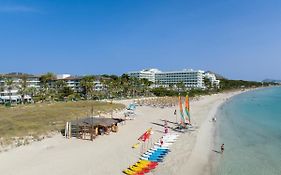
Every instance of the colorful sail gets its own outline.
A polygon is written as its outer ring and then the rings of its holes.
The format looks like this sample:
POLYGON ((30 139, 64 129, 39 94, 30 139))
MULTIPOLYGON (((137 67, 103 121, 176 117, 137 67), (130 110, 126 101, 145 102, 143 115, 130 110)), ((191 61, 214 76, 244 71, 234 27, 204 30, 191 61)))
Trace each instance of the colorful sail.
POLYGON ((190 115, 190 110, 189 99, 188 94, 185 99, 185 111, 188 118, 185 120, 187 120, 189 124, 191 124, 190 115))
POLYGON ((143 141, 144 142, 149 139, 152 133, 152 128, 149 128, 147 131, 138 138, 139 141, 143 141))
POLYGON ((184 116, 182 104, 181 98, 179 95, 179 105, 180 109, 181 121, 182 124, 185 124, 185 117, 184 116))

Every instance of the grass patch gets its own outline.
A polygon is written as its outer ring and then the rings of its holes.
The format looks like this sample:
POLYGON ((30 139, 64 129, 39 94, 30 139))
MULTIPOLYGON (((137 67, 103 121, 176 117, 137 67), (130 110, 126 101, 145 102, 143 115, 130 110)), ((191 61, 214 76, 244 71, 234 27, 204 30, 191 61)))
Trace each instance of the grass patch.
POLYGON ((5 142, 9 142, 14 137, 34 136, 35 137, 54 131, 58 131, 64 127, 66 121, 73 120, 78 117, 82 117, 89 116, 93 110, 94 115, 98 115, 98 111, 104 112, 102 113, 113 111, 111 110, 124 108, 124 105, 120 104, 112 104, 103 102, 91 101, 79 101, 77 102, 61 102, 49 104, 43 104, 21 105, 9 108, 3 107, 5 106, 0 106, 0 136, 5 142))

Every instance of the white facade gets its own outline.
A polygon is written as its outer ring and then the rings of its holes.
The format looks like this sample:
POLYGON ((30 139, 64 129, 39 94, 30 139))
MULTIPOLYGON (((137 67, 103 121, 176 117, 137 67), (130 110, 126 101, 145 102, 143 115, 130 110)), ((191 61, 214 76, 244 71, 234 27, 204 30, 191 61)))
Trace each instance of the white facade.
POLYGON ((131 77, 133 77, 141 79, 147 79, 152 82, 155 83, 155 74, 160 73, 161 71, 157 69, 145 69, 141 71, 138 71, 130 72, 127 74, 131 77))
POLYGON ((179 83, 183 83, 187 88, 200 88, 200 89, 204 88, 204 71, 198 70, 186 69, 181 71, 163 72, 155 74, 156 85, 158 86, 165 85, 163 86, 171 85, 175 85, 179 83))
POLYGON ((170 85, 175 85, 179 83, 183 83, 187 88, 195 88, 204 89, 205 87, 204 82, 204 78, 209 78, 213 86, 219 86, 219 80, 217 80, 215 75, 214 74, 206 73, 205 75, 204 71, 200 70, 185 69, 181 71, 177 71, 163 72, 157 69, 147 69, 140 71, 130 72, 127 74, 131 77, 141 78, 145 78, 154 83, 154 87, 162 86, 167 87, 170 85))
POLYGON ((59 79, 63 79, 67 78, 71 76, 70 74, 60 74, 56 75, 56 78, 59 79))
MULTIPOLYGON (((82 88, 80 84, 81 81, 83 77, 77 76, 71 76, 71 75, 69 76, 65 76, 65 78, 62 78, 64 76, 56 76, 60 78, 61 79, 56 79, 59 80, 63 80, 66 84, 69 87, 76 92, 78 92, 82 90, 82 88)), ((100 91, 104 89, 104 85, 98 80, 94 80, 93 83, 93 90, 96 91, 100 91)), ((62 74, 64 75, 68 75, 69 74, 62 74)))
MULTIPOLYGON (((18 92, 20 88, 22 79, 22 75, 5 75, 7 76, 2 76, 4 77, 0 79, 0 88, 1 86, 0 95, 0 102, 3 103, 10 101, 16 103, 20 102, 22 99, 18 92), (13 81, 13 85, 9 88, 12 88, 8 90, 8 88, 5 83, 6 79, 9 79, 13 81)), ((28 88, 34 88, 39 89, 40 87, 40 82, 39 77, 35 76, 27 76, 26 82, 28 88)), ((31 100, 31 97, 29 95, 25 95, 23 98, 24 100, 29 101, 31 100)))
POLYGON ((60 74, 62 75, 57 75, 57 79, 54 81, 58 80, 62 80, 66 83, 67 87, 71 88, 73 91, 78 92, 81 90, 80 84, 82 77, 70 76, 72 75, 66 74, 60 74))
POLYGON ((206 78, 210 80, 212 86, 215 87, 213 86, 218 87, 219 87, 220 80, 217 80, 215 74, 209 73, 205 73, 204 76, 204 78, 206 78))
MULTIPOLYGON (((15 103, 20 103, 22 99, 21 95, 19 93, 20 88, 22 79, 23 79, 23 74, 5 74, 0 77, 0 103, 12 102, 15 103), (9 88, 6 84, 7 79, 12 80, 12 84, 9 88)), ((79 76, 72 76, 69 74, 60 74, 55 76, 57 77, 53 79, 49 82, 50 87, 55 88, 55 82, 59 80, 61 80, 65 82, 67 86, 71 88, 74 92, 81 92, 82 90, 81 84, 80 84, 83 77, 79 76)), ((29 75, 25 75, 27 76, 26 82, 28 88, 33 88, 37 89, 37 90, 41 88, 40 77, 40 76, 29 75)), ((98 80, 93 80, 93 90, 96 91, 101 91, 105 89, 105 86, 98 80)), ((31 102, 32 100, 31 93, 30 95, 26 95, 22 98, 26 101, 31 102)))

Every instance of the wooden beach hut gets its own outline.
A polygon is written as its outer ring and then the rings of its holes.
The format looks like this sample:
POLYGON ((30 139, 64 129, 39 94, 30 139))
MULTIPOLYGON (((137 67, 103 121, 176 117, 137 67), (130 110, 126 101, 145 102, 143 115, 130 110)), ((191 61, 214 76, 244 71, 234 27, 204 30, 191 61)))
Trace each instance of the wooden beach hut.
POLYGON ((118 123, 119 123, 123 121, 123 119, 115 118, 108 118, 90 117, 86 117, 88 118, 84 118, 78 119, 67 123, 70 123, 70 126, 68 127, 69 131, 71 134, 69 134, 71 138, 71 136, 86 140, 91 140, 95 139, 98 135, 102 135, 106 134, 107 135, 111 133, 109 132, 117 132, 118 130, 118 123))

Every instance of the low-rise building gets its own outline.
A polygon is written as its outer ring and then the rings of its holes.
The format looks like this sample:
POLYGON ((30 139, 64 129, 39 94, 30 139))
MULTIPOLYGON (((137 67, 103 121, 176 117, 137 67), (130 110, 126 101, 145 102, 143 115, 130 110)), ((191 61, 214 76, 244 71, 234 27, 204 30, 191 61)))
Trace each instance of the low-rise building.
MULTIPOLYGON (((10 102, 15 103, 19 103, 23 100, 27 102, 32 102, 32 92, 27 92, 22 96, 20 92, 22 83, 22 81, 26 80, 26 88, 33 88, 38 92, 44 86, 40 81, 40 76, 31 75, 27 74, 16 73, 12 73, 10 74, 6 74, 0 75, 0 103, 5 103, 10 102), (12 85, 7 85, 7 80, 9 80, 11 84, 12 85)), ((69 87, 75 92, 82 92, 81 80, 84 78, 81 76, 73 76, 69 74, 58 74, 52 79, 48 81, 48 84, 50 88, 56 88, 56 82, 60 80, 64 81, 65 82, 67 87, 69 87)), ((105 88, 103 84, 98 80, 93 80, 93 90, 96 91, 101 91, 105 88)))
POLYGON ((40 83, 39 76, 29 75, 30 74, 13 73, 9 73, 11 74, 7 74, 1 75, 0 80, 0 103, 4 103, 9 102, 18 103, 22 101, 23 100, 29 102, 33 101, 32 100, 31 96, 26 94, 23 96, 21 96, 19 92, 22 87, 23 81, 26 81, 26 87, 28 88, 32 88, 39 89, 40 87, 40 83), (7 85, 8 80, 10 83, 10 85, 7 85))
POLYGON ((209 80, 211 84, 212 87, 218 87, 219 89, 220 80, 217 80, 216 75, 212 73, 206 73, 208 72, 204 73, 204 78, 209 80))

